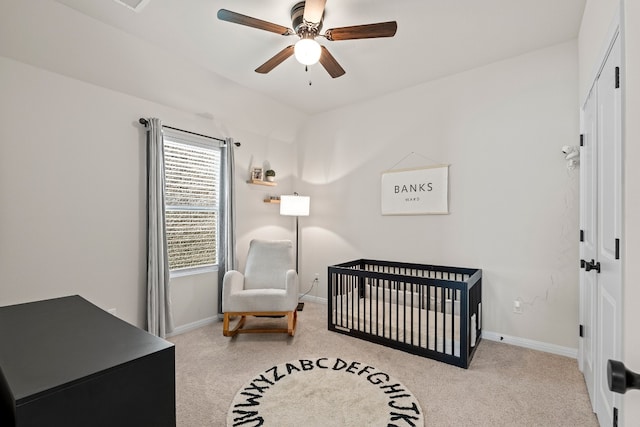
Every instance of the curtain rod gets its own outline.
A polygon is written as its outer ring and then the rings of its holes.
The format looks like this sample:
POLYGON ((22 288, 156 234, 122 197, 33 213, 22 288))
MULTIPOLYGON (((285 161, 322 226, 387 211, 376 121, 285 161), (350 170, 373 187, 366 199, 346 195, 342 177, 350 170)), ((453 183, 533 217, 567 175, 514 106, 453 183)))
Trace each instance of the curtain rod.
MULTIPOLYGON (((178 131, 197 136, 215 140, 225 143, 226 143, 226 140, 201 134, 193 132, 188 131, 181 129, 169 126, 163 125, 162 127, 178 131)), ((138 122, 146 126, 148 124, 148 120, 144 118, 140 118, 138 122)), ((242 143, 238 142, 234 142, 234 146, 240 147, 242 143)))

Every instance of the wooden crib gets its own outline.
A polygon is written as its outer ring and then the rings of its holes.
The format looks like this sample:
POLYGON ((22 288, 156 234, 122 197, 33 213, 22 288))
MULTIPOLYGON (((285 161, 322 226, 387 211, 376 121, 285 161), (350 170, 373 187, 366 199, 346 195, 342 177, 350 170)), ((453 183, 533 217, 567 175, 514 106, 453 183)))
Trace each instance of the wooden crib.
POLYGON ((345 334, 461 367, 468 368, 481 337, 482 323, 482 270, 477 269, 429 265, 361 259, 328 267, 328 329, 345 334))

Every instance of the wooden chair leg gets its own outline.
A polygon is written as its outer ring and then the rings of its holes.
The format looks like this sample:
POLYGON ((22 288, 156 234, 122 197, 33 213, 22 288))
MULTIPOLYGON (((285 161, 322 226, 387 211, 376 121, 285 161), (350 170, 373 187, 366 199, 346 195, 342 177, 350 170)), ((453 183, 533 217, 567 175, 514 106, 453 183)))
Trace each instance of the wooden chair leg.
POLYGON ((243 327, 246 320, 246 316, 242 315, 238 323, 234 329, 230 331, 229 329, 230 315, 229 313, 224 313, 223 324, 223 336, 230 337, 237 335, 242 327, 243 327))
POLYGON ((288 334, 293 337, 295 333, 295 330, 297 322, 297 310, 294 309, 294 311, 287 313, 288 323, 288 334))

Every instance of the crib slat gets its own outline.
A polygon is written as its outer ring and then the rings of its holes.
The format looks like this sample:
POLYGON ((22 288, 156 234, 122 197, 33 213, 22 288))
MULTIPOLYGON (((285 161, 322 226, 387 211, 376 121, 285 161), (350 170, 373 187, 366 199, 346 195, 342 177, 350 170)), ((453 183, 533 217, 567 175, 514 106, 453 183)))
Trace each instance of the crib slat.
POLYGON ((430 338, 431 333, 430 322, 431 315, 430 317, 429 311, 432 310, 431 305, 431 298, 432 286, 428 285, 427 284, 426 290, 427 288, 427 301, 426 322, 427 324, 426 329, 427 339, 426 344, 426 348, 429 349, 429 345, 431 337, 430 338))
POLYGON ((456 300, 455 291, 453 291, 451 297, 451 344, 452 342, 451 349, 451 354, 455 356, 455 304, 456 300))
POLYGON ((421 329, 422 329, 423 296, 423 288, 421 285, 418 289, 418 303, 420 306, 418 312, 418 347, 422 348, 422 333, 421 329))
POLYGON ((415 291, 413 282, 412 284, 411 282, 410 295, 411 303, 410 305, 412 309, 411 309, 410 330, 410 337, 411 335, 410 344, 414 346, 414 314, 415 310, 413 308, 415 307, 414 298, 414 291, 415 291))

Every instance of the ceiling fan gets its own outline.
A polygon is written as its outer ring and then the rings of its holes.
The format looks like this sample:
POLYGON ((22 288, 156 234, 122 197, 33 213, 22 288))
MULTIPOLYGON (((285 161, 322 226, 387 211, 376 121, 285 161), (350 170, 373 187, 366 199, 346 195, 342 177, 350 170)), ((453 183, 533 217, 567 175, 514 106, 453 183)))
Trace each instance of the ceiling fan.
POLYGON ((328 29, 323 34, 319 34, 322 28, 323 18, 326 0, 307 0, 296 3, 291 10, 292 25, 293 29, 224 9, 220 9, 217 14, 218 19, 225 21, 276 33, 285 36, 297 35, 300 39, 293 45, 287 46, 255 70, 259 73, 266 74, 294 54, 297 60, 305 65, 312 65, 319 61, 332 78, 342 76, 345 71, 327 49, 316 41, 315 37, 323 37, 327 40, 332 41, 387 37, 393 37, 397 29, 397 22, 393 21, 328 29))

